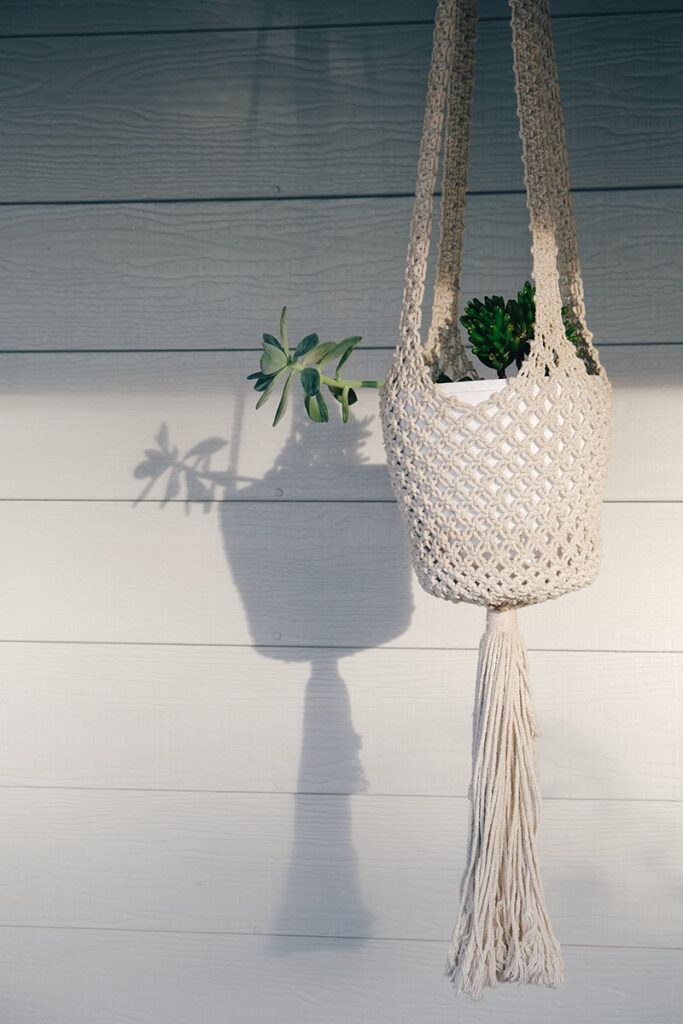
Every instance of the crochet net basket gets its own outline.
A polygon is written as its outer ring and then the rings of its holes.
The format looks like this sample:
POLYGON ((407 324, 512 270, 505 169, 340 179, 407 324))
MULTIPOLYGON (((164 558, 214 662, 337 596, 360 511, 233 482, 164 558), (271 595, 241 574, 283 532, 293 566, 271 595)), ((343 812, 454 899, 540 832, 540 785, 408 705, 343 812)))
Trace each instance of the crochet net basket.
POLYGON ((446 368, 453 378, 478 376, 464 348, 459 332, 459 288, 467 179, 477 0, 441 0, 438 6, 407 265, 399 344, 381 396, 382 429, 393 486, 411 543, 413 564, 422 587, 438 597, 500 608, 533 604, 581 588, 595 579, 601 554, 600 513, 607 460, 610 417, 610 386, 587 327, 549 12, 546 0, 512 0, 513 57, 531 233, 537 320, 530 355, 504 389, 474 407, 442 392, 433 379, 446 368), (421 313, 433 212, 433 202, 446 106, 447 110, 439 250, 431 325, 426 345, 420 339, 421 313), (579 344, 567 340, 561 307, 579 330, 579 344))

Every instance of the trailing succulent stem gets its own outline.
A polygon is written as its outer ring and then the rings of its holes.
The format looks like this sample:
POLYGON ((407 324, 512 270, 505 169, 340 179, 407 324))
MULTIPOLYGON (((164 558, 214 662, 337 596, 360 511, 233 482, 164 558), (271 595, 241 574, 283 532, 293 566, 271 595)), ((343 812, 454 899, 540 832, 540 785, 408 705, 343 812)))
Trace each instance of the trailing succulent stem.
POLYGON ((328 422, 329 414, 323 386, 341 406, 343 423, 349 419, 349 407, 357 402, 356 388, 380 388, 383 382, 374 380, 349 380, 341 377, 341 370, 362 338, 355 336, 336 342, 320 342, 317 333, 310 334, 303 338, 291 353, 288 345, 285 306, 281 314, 279 339, 268 333, 263 335, 263 349, 260 361, 260 370, 246 378, 254 381, 254 389, 261 394, 256 407, 260 408, 268 399, 275 389, 281 387, 280 399, 272 425, 276 426, 286 411, 292 381, 298 376, 302 387, 304 404, 309 418, 315 422, 328 422), (334 376, 322 374, 323 367, 337 359, 334 376))

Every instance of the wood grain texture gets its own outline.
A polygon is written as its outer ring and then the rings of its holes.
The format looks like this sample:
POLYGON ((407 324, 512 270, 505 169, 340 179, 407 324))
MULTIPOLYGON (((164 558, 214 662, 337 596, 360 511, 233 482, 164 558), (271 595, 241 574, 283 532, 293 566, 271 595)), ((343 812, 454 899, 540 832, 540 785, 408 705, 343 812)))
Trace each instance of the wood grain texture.
MULTIPOLYGON (((469 783, 472 710, 477 656, 475 651, 425 651, 410 657, 404 651, 378 650, 349 655, 343 650, 280 652, 284 659, 276 666, 257 649, 43 644, 0 644, 0 674, 4 682, 0 723, 0 787, 25 786, 338 793, 466 796, 469 783)), ((533 694, 543 733, 539 748, 544 799, 683 799, 678 731, 683 699, 681 654, 619 654, 533 651, 530 660, 533 694)))
MULTIPOLYGON (((0 201, 13 202, 370 194, 413 191, 431 40, 431 24, 240 33, 6 38, 1 42, 0 141, 4 153, 0 201)), ((555 34, 574 184, 581 187, 621 187, 681 183, 679 158, 683 128, 677 99, 683 12, 625 17, 558 19, 555 34)), ((471 182, 474 189, 497 190, 521 187, 521 169, 510 54, 509 26, 495 20, 481 25, 479 36, 480 70, 475 100, 471 182)))
MULTIPOLYGON (((283 1024, 344 1024, 384 1024, 385 1020, 451 1024, 460 1007, 446 981, 440 977, 445 954, 442 943, 400 941, 355 943, 351 940, 280 937, 136 933, 63 930, 1 929, 0 934, 0 981, 13 1024, 92 1024, 95 1013, 102 1024, 222 1024, 238 1018, 241 1024, 260 1024, 270 1020, 283 1024)), ((476 1010, 476 1020, 482 1024, 570 1024, 593 1020, 608 1024, 670 1024, 677 1020, 681 998, 681 951, 671 951, 564 947, 567 981, 558 991, 504 985, 490 992, 476 1010)))
MULTIPOLYGON (((283 0, 275 4, 270 0, 179 0, 30 0, 3 0, 0 16, 0 34, 59 34, 76 33, 222 30, 336 24, 351 24, 429 20, 434 16, 435 0, 329 0, 322 5, 316 0, 283 0)), ((553 0, 552 10, 555 17, 636 12, 647 13, 646 0, 553 0)), ((484 0, 478 5, 481 18, 509 18, 506 0, 484 0)), ((657 10, 680 11, 680 0, 657 0, 657 10)))
MULTIPOLYGON (((394 346, 396 340, 412 201, 396 199, 124 206, 0 208, 3 257, 0 274, 4 327, 1 350, 249 348, 259 345, 262 331, 275 329, 282 305, 289 306, 292 337, 316 330, 324 337, 362 334, 365 347, 394 346)), ((649 192, 578 194, 576 203, 589 321, 599 347, 622 343, 683 342, 678 306, 680 281, 683 277, 683 190, 649 192)), ((467 209, 462 300, 486 293, 514 295, 530 274, 530 237, 524 196, 472 196, 467 209)), ((424 309, 429 309, 431 291, 428 287, 424 309)))
MULTIPOLYGON (((309 25, 335 25, 426 20, 433 19, 435 0, 338 0, 325 0, 324 5, 312 0, 284 0, 275 4, 269 0, 130 0, 31 0, 31 4, 17 0, 4 0, 0 22, 0 34, 66 34, 71 33, 217 31, 268 28, 302 27, 309 25)), ((504 0, 487 0, 481 11, 495 17, 505 13, 504 0)))
MULTIPOLYGON (((268 500, 394 500, 385 467, 376 392, 362 392, 351 423, 343 425, 335 410, 329 425, 309 425, 299 395, 293 392, 290 409, 277 431, 271 427, 277 399, 256 412, 255 395, 245 377, 258 366, 258 352, 221 353, 15 354, 0 356, 0 435, 8 440, 0 449, 0 499, 136 499, 149 481, 134 476, 163 423, 167 424, 171 444, 179 447, 180 458, 193 446, 214 436, 226 440, 226 447, 213 455, 208 466, 211 472, 238 471, 252 481, 247 491, 232 491, 218 485, 216 497, 268 500)), ((614 425, 606 499, 611 500, 683 500, 683 421, 679 412, 683 387, 683 345, 606 346, 602 354, 614 388, 614 425)), ((383 379, 392 353, 360 349, 350 365, 360 377, 383 379)), ((167 475, 149 492, 148 501, 163 498, 167 475)), ((189 477, 185 477, 180 497, 186 497, 189 477)))
MULTIPOLYGON (((464 862, 469 804, 465 798, 353 796, 52 791, 1 790, 0 805, 5 832, 2 924, 126 928, 447 940, 453 928, 461 866, 464 862)), ((683 813, 680 802, 548 801, 538 842, 548 903, 559 940, 574 944, 670 947, 683 943, 683 908, 680 863, 683 841, 683 813)))
MULTIPOLYGON (((368 503, 223 503, 204 514, 188 514, 178 505, 161 510, 153 503, 133 508, 127 503, 16 502, 0 503, 0 535, 3 539, 3 587, 0 596, 1 640, 24 640, 247 644, 278 645, 273 658, 282 657, 281 646, 341 646, 359 650, 377 646, 474 648, 485 623, 482 609, 434 600, 420 589, 412 574, 405 535, 395 505, 368 503)), ((683 624, 678 610, 683 596, 681 576, 670 568, 683 562, 683 507, 679 503, 606 504, 603 517, 605 559, 598 580, 588 589, 524 610, 522 628, 531 649, 671 651, 683 649, 683 624)))

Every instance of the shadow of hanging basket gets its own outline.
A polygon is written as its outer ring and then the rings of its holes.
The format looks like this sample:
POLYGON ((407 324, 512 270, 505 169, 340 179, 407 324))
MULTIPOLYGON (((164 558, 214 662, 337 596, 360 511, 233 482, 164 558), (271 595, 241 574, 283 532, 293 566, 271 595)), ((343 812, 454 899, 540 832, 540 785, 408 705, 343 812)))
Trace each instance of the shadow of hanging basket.
MULTIPOLYGON (((344 648, 347 653, 388 643, 407 630, 413 609, 409 555, 394 505, 383 502, 358 503, 354 498, 378 492, 378 484, 387 474, 386 466, 362 464, 359 454, 360 443, 367 434, 365 422, 344 425, 344 446, 336 452, 334 466, 320 464, 321 454, 310 444, 310 432, 294 429, 274 466, 260 480, 236 491, 236 481, 226 489, 236 500, 222 503, 219 511, 222 537, 227 559, 243 604, 254 643, 262 647, 262 653, 287 660, 311 660, 311 646, 344 648), (275 493, 283 480, 284 466, 305 466, 312 482, 326 472, 342 474, 351 470, 354 481, 364 481, 349 501, 263 501, 263 493, 275 493)), ((325 425, 315 425, 314 430, 330 429, 325 425)))

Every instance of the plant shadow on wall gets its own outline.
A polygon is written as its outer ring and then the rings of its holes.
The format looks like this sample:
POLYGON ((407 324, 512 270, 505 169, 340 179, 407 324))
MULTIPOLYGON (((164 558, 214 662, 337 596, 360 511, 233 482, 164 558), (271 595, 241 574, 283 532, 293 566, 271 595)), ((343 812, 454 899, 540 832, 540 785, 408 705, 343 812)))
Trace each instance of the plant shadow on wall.
POLYGON ((333 473, 353 479, 355 488, 347 501, 316 501, 316 482, 330 473, 329 452, 310 438, 321 437, 300 408, 295 410, 290 435, 271 468, 259 480, 239 475, 238 459, 244 397, 237 398, 227 471, 214 468, 228 442, 212 436, 180 453, 164 424, 134 475, 146 482, 138 501, 158 490, 162 505, 184 499, 188 510, 202 508, 207 514, 216 507, 227 562, 242 602, 256 650, 276 662, 311 662, 303 713, 302 743, 293 811, 293 840, 286 884, 270 930, 270 955, 292 953, 291 935, 300 936, 295 949, 319 948, 318 936, 346 937, 340 948, 352 949, 373 935, 373 918, 365 905, 352 832, 352 796, 368 790, 360 754, 362 739, 354 729, 348 690, 340 668, 343 658, 397 638, 407 628, 413 611, 408 554, 400 547, 399 529, 387 529, 387 506, 355 503, 365 493, 378 493, 372 478, 386 475, 386 466, 366 463, 361 451, 370 419, 350 420, 335 437, 333 473), (285 494, 293 476, 310 482, 311 500, 295 502, 264 500, 264 496, 285 494))

